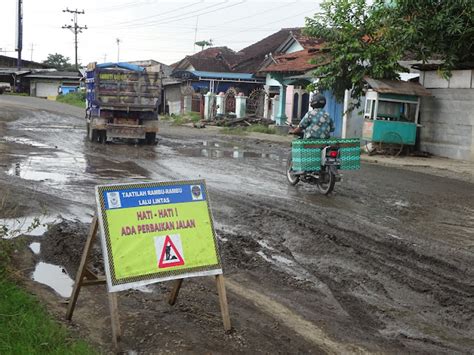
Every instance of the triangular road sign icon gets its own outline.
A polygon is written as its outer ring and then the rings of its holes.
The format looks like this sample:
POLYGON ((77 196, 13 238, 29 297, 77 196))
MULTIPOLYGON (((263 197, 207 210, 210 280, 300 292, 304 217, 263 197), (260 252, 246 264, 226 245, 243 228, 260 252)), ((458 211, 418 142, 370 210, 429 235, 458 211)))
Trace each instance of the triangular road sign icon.
POLYGON ((184 265, 184 260, 180 252, 173 242, 169 235, 167 235, 164 242, 159 261, 158 267, 160 268, 173 267, 177 266, 184 265))

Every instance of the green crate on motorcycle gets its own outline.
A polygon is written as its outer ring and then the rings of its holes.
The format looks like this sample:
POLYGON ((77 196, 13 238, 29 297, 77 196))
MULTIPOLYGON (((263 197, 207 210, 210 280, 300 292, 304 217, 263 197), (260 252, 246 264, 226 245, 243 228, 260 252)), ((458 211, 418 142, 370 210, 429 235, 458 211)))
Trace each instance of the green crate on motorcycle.
POLYGON ((341 161, 340 170, 355 170, 360 169, 360 140, 357 138, 332 138, 328 139, 297 139, 292 142, 292 155, 293 171, 319 171, 321 167, 321 150, 328 145, 334 145, 339 146, 339 156, 341 161))

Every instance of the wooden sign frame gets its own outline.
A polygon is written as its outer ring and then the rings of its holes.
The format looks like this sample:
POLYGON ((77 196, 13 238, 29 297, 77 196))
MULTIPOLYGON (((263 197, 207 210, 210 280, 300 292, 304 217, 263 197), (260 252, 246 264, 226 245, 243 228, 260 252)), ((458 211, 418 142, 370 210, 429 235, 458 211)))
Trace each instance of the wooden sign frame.
MULTIPOLYGON (((106 280, 105 276, 100 276, 91 271, 87 266, 91 250, 96 240, 99 224, 97 214, 93 218, 86 241, 78 270, 76 276, 74 287, 68 305, 66 316, 66 320, 71 320, 75 309, 80 291, 83 286, 90 286, 106 284, 106 280)), ((115 350, 120 352, 121 348, 121 339, 122 333, 119 318, 117 297, 116 292, 107 292, 108 296, 109 308, 111 319, 112 339, 115 350)), ((227 332, 231 330, 231 324, 225 287, 225 283, 223 274, 215 275, 216 283, 224 329, 227 332)), ((183 280, 184 279, 177 279, 169 296, 168 303, 172 306, 176 303, 183 280)))

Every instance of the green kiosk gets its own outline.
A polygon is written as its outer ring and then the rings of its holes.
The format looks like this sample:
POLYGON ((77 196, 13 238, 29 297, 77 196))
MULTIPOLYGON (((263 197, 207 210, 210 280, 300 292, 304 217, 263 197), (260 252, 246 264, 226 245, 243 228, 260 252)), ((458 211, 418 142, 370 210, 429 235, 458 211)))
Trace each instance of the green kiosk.
POLYGON ((392 155, 399 155, 405 146, 414 146, 416 142, 417 130, 419 126, 419 121, 420 97, 432 95, 424 87, 417 83, 412 82, 385 80, 377 80, 369 78, 365 78, 369 88, 366 94, 366 100, 364 110, 363 138, 366 142, 366 149, 369 154, 380 153, 392 155))

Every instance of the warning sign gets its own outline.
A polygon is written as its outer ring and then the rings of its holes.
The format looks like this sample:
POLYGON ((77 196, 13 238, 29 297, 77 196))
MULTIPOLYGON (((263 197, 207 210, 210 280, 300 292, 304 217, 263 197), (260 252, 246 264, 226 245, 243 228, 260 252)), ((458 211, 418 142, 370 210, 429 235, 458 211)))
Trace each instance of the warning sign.
POLYGON ((151 183, 96 186, 96 196, 107 280, 109 291, 118 291, 162 281, 188 277, 223 274, 208 201, 207 189, 204 180, 190 181, 162 182, 151 183))
POLYGON ((183 257, 183 251, 179 233, 174 235, 169 235, 157 237, 155 238, 155 242, 156 250, 158 258, 158 268, 164 268, 183 265, 185 264, 183 257))

